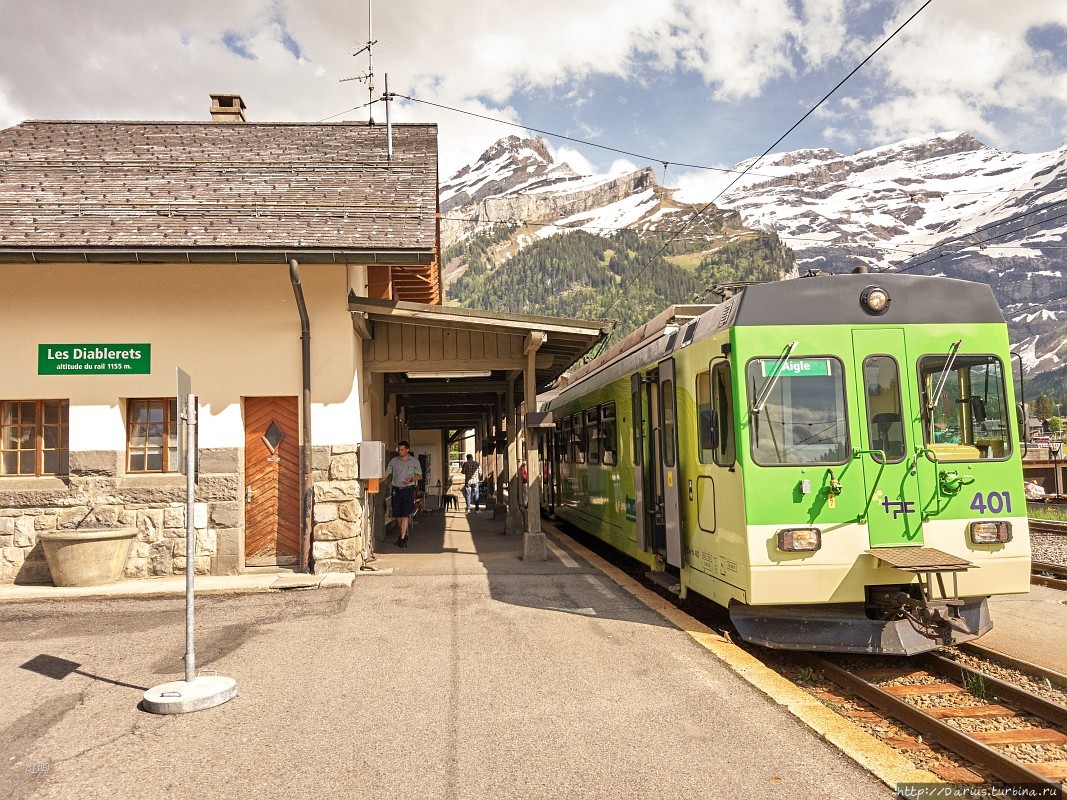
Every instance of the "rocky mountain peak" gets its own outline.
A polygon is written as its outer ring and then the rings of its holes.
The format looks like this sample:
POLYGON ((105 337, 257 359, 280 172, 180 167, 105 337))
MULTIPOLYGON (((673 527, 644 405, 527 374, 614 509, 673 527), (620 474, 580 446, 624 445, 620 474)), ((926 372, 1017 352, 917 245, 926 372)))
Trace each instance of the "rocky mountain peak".
POLYGON ((488 197, 548 186, 577 179, 579 175, 568 164, 555 163, 546 144, 540 137, 524 138, 513 135, 497 141, 491 146, 472 164, 464 167, 440 186, 440 198, 442 213, 483 200, 488 197))
POLYGON ((514 135, 499 140, 489 147, 478 159, 477 163, 484 164, 501 158, 510 157, 514 160, 527 160, 531 158, 531 154, 541 159, 547 166, 555 163, 548 149, 547 145, 541 137, 524 138, 514 135))

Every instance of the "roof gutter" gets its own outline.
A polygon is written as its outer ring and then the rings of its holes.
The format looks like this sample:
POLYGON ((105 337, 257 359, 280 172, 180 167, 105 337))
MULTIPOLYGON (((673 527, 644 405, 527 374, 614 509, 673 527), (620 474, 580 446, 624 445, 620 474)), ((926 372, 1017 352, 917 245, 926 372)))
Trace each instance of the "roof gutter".
POLYGON ((307 573, 315 567, 311 555, 311 519, 313 482, 311 469, 312 461, 311 411, 310 331, 310 323, 301 284, 298 261, 294 258, 289 261, 290 275, 301 323, 302 398, 301 402, 302 432, 301 469, 300 474, 301 524, 300 570, 307 573))
POLYGON ((132 246, 125 248, 95 248, 85 247, 63 248, 0 248, 0 263, 70 263, 213 264, 233 263, 246 264, 285 263, 298 256, 303 263, 321 263, 417 266, 429 265, 435 262, 438 256, 435 248, 410 248, 353 249, 307 248, 297 252, 266 248, 153 248, 132 246))

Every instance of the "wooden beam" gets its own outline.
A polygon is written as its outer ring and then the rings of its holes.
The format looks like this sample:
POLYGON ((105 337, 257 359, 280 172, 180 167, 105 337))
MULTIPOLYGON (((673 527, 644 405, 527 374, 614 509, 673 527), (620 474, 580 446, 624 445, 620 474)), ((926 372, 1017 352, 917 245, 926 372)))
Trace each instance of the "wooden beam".
POLYGON ((532 352, 536 352, 547 340, 547 334, 543 331, 537 331, 535 330, 528 333, 524 341, 524 354, 528 355, 532 352))
MULTIPOLYGON (((365 359, 365 369, 375 372, 406 372, 439 371, 443 370, 460 372, 479 371, 506 371, 525 368, 526 358, 491 358, 438 361, 429 360, 423 361, 401 358, 379 360, 365 359)), ((554 357, 550 355, 538 355, 536 361, 537 369, 549 369, 553 366, 554 357)))
POLYGON ((504 380, 455 379, 450 381, 437 379, 429 380, 420 379, 416 381, 386 383, 386 391, 401 395, 436 395, 445 390, 449 393, 478 394, 494 395, 500 392, 506 391, 508 383, 504 380))
POLYGON ((373 331, 370 321, 365 313, 357 312, 353 312, 352 317, 353 327, 358 337, 364 341, 370 341, 373 337, 373 331))

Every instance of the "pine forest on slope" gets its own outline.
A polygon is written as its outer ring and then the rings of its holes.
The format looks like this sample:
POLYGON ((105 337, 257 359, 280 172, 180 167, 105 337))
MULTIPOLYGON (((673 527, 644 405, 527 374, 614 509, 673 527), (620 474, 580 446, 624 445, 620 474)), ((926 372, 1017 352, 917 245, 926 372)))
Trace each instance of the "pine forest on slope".
POLYGON ((514 245, 518 232, 517 225, 497 225, 450 247, 444 254, 447 272, 464 271, 449 287, 448 296, 463 306, 512 312, 591 319, 610 318, 617 321, 610 340, 616 341, 670 305, 695 302, 712 284, 746 281, 776 280, 793 269, 796 261, 774 234, 749 232, 744 238, 736 238, 737 230, 729 231, 730 242, 710 248, 707 236, 680 237, 659 254, 667 234, 621 230, 604 235, 578 230, 535 240, 519 249, 514 245))
POLYGON ((1029 154, 1001 152, 964 133, 950 131, 844 155, 825 148, 772 154, 722 196, 717 207, 688 226, 683 237, 620 299, 619 292, 673 231, 679 230, 695 209, 658 184, 650 167, 615 176, 580 175, 565 163, 555 162, 543 140, 506 137, 441 184, 442 242, 446 250, 444 277, 450 302, 521 312, 594 316, 606 313, 621 320, 616 336, 672 303, 688 303, 710 283, 795 276, 813 267, 828 272, 848 272, 857 265, 984 282, 991 286, 1008 320, 1010 338, 1028 373, 1051 395, 1067 392, 1067 323, 1067 296, 1062 291, 1067 255, 1067 145, 1049 153, 1029 154), (580 230, 586 238, 563 244, 580 230))

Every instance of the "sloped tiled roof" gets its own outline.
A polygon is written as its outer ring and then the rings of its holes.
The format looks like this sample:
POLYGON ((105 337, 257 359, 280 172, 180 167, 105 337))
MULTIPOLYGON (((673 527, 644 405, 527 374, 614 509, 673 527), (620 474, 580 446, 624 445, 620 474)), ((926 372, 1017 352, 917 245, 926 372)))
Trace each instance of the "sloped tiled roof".
POLYGON ((117 250, 163 249, 196 250, 394 250, 432 252, 436 245, 437 179, 437 130, 434 124, 393 125, 393 159, 387 159, 387 128, 349 123, 332 124, 31 121, 0 131, 0 250, 96 249, 117 250))

